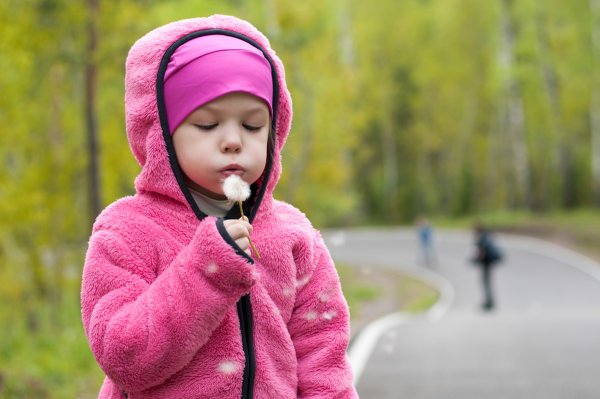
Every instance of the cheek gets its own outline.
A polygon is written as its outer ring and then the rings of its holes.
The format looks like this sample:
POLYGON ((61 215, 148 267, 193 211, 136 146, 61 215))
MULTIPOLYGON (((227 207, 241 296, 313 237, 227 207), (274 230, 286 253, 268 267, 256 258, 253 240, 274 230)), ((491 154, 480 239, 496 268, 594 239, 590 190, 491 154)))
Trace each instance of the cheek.
POLYGON ((253 161, 253 169, 255 176, 252 178, 258 179, 263 172, 266 165, 267 157, 267 141, 260 139, 262 140, 256 140, 252 142, 251 150, 249 154, 253 161))
POLYGON ((176 155, 180 166, 183 171, 188 177, 192 177, 197 174, 204 168, 206 161, 206 155, 203 150, 203 146, 198 146, 188 142, 185 146, 180 146, 176 152, 176 155))
POLYGON ((257 158, 261 160, 262 165, 263 163, 263 168, 266 163, 268 151, 268 141, 266 140, 261 140, 261 142, 257 144, 256 152, 257 156, 257 158))

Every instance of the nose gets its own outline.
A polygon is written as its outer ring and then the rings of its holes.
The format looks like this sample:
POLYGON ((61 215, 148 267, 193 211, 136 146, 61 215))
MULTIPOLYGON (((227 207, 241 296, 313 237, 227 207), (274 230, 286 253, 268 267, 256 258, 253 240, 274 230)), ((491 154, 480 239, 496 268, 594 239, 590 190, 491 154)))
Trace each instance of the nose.
POLYGON ((239 153, 242 149, 242 139, 241 132, 236 128, 229 128, 224 131, 222 140, 221 141, 221 151, 225 153, 239 153))

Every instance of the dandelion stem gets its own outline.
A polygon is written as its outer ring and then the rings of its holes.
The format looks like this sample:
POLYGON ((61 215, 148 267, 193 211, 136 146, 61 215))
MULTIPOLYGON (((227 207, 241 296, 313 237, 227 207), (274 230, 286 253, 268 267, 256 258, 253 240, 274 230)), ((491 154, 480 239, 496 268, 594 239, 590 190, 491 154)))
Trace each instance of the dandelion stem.
MULTIPOLYGON (((260 258, 260 255, 257 249, 250 238, 251 237, 248 237, 249 243, 256 256, 257 260, 258 259, 260 258)), ((241 217, 244 219, 246 219, 245 215, 244 214, 242 203, 242 201, 238 201, 241 217)))

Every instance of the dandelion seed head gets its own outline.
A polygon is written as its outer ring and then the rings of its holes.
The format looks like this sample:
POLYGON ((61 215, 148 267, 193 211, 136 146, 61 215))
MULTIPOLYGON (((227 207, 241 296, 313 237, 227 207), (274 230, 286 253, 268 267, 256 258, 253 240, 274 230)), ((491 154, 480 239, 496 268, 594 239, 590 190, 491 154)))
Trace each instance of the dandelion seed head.
POLYGON ((240 176, 236 175, 231 175, 226 178, 223 184, 223 191, 228 200, 238 202, 243 202, 249 197, 251 192, 250 187, 240 176))

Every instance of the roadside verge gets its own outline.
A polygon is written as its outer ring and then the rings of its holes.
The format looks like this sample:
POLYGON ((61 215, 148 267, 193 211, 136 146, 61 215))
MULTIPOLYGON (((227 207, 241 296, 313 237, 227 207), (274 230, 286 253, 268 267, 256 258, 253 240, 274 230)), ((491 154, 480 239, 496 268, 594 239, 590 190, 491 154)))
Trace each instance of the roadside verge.
MULTIPOLYGON (((348 352, 348 356, 353 369, 354 385, 358 382, 366 364, 380 337, 389 329, 415 318, 420 318, 424 317, 431 321, 437 321, 446 313, 453 300, 455 294, 453 286, 444 278, 438 274, 425 269, 416 269, 409 274, 405 272, 397 273, 409 278, 419 280, 424 284, 437 292, 436 301, 430 303, 428 307, 418 312, 400 309, 396 304, 396 298, 390 297, 389 292, 377 301, 380 309, 387 309, 388 313, 368 322, 353 320, 353 326, 354 332, 348 352)), ((373 273, 383 273, 381 270, 373 273)))

